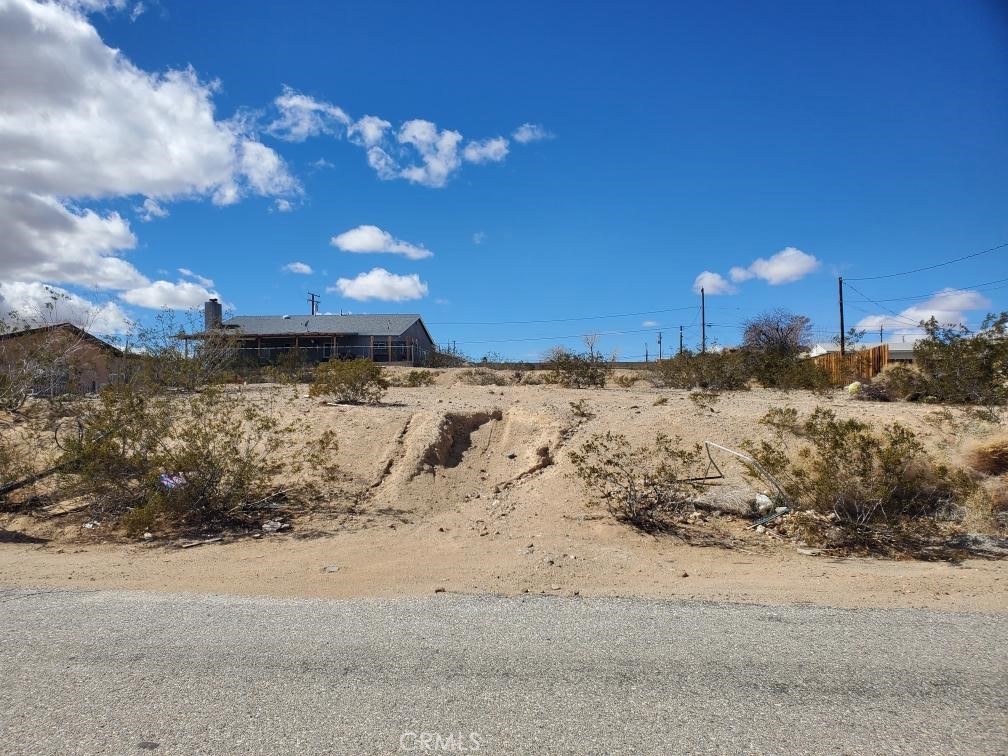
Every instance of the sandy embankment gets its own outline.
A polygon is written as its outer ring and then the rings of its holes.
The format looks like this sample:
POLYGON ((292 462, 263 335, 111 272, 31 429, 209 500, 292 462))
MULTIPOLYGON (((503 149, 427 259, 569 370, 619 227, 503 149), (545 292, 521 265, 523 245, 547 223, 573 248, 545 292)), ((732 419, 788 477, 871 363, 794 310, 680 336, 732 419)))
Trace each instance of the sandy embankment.
MULTIPOLYGON (((839 392, 823 397, 804 392, 750 391, 723 397, 711 411, 698 409, 686 392, 644 388, 579 391, 540 386, 475 387, 455 384, 455 374, 447 370, 436 387, 390 390, 382 407, 326 406, 307 398, 304 387, 288 411, 309 417, 318 429, 333 428, 339 440, 338 462, 367 497, 351 516, 344 502, 321 508, 295 521, 293 530, 256 539, 233 539, 184 550, 153 543, 104 543, 101 528, 83 533, 73 514, 45 519, 7 516, 2 528, 49 538, 46 543, 0 543, 0 583, 7 585, 98 587, 289 596, 388 596, 426 594, 437 590, 513 594, 531 592, 710 599, 771 604, 811 603, 844 607, 921 607, 1002 612, 1008 609, 1008 562, 970 560, 960 564, 829 558, 804 555, 772 535, 757 536, 740 520, 714 517, 691 532, 692 546, 673 536, 648 537, 615 523, 604 511, 587 507, 567 454, 593 433, 611 429, 643 442, 661 431, 689 442, 709 440, 732 446, 760 431, 756 421, 772 406, 793 406, 804 412, 819 404, 881 425, 898 420, 920 434, 936 454, 953 457, 972 430, 937 422, 934 407, 856 402, 839 392), (585 421, 572 415, 570 401, 584 399, 595 417, 585 421)), ((727 469, 729 487, 745 487, 736 469, 727 469)))

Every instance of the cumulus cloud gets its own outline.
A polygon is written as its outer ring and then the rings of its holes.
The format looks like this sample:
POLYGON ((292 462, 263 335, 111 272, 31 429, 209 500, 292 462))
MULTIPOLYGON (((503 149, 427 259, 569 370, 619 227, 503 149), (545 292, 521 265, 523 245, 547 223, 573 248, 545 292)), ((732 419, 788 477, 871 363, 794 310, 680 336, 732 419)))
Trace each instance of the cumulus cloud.
POLYGON ((503 161, 508 153, 508 140, 500 137, 478 141, 470 141, 463 150, 463 157, 467 162, 478 163, 503 161))
POLYGON ((353 142, 370 148, 380 143, 391 126, 390 122, 375 116, 366 115, 353 123, 348 129, 348 135, 353 142))
POLYGON ((417 245, 395 238, 388 232, 374 225, 360 225, 331 238, 330 244, 345 252, 356 253, 385 253, 400 254, 411 260, 417 260, 430 257, 434 254, 422 245, 417 245))
POLYGON ((757 258, 748 268, 736 267, 731 268, 730 273, 731 279, 736 283, 741 282, 754 278, 760 278, 772 285, 777 285, 797 281, 819 268, 820 262, 812 255, 806 253, 794 247, 787 247, 767 259, 757 258))
POLYGON ((199 306, 211 297, 220 298, 219 294, 195 282, 182 280, 175 282, 160 280, 146 285, 125 291, 120 294, 120 298, 127 303, 142 307, 154 309, 166 308, 173 309, 187 309, 199 306))
POLYGON ((528 123, 524 123, 515 130, 512 134, 512 138, 518 143, 523 144, 553 138, 553 134, 550 133, 538 124, 528 123))
POLYGON ((306 263, 296 261, 289 263, 283 267, 283 270, 292 273, 306 275, 310 275, 313 273, 313 269, 306 263))
POLYGON ((421 281, 418 274, 402 275, 393 274, 382 268, 377 267, 366 273, 361 273, 352 279, 342 278, 337 280, 335 287, 328 287, 327 292, 338 292, 344 297, 361 301, 374 299, 395 302, 419 299, 427 295, 428 285, 421 281))
POLYGON ((927 300, 904 309, 895 315, 891 313, 865 316, 857 324, 857 328, 872 331, 882 328, 900 333, 920 333, 919 322, 935 318, 940 325, 953 326, 967 323, 969 319, 968 312, 983 311, 991 306, 991 301, 976 291, 945 288, 935 294, 927 300))
POLYGON ((472 240, 475 245, 481 245, 487 238, 487 233, 480 231, 476 232, 472 235, 472 240))
POLYGON ((702 271, 695 279, 693 286, 693 291, 698 294, 703 288, 706 295, 733 294, 737 292, 737 288, 718 273, 709 271, 702 271))
POLYGON ((273 101, 279 114, 267 127, 267 131, 274 136, 287 141, 302 142, 308 138, 324 134, 337 135, 352 122, 348 115, 339 107, 297 92, 288 86, 284 86, 282 94, 273 101))
POLYGON ((95 334, 119 334, 130 330, 132 323, 116 302, 95 303, 59 287, 48 286, 40 282, 0 282, 0 319, 7 317, 8 313, 16 312, 19 320, 30 325, 42 325, 48 323, 70 322, 95 334))
MULTIPOLYGON (((404 179, 412 183, 435 188, 444 187, 459 170, 464 162, 478 164, 503 161, 509 153, 509 140, 502 136, 464 141, 461 133, 451 129, 439 129, 434 122, 420 118, 403 121, 396 129, 390 121, 375 115, 366 115, 355 120, 337 106, 311 97, 286 87, 274 103, 276 115, 267 127, 270 133, 291 141, 302 141, 311 136, 327 134, 338 138, 344 136, 353 144, 364 150, 368 164, 382 180, 404 179)), ((514 138, 524 143, 552 137, 540 126, 528 122, 514 131, 514 138)))
POLYGON ((282 198, 276 198, 274 205, 275 209, 279 212, 285 213, 293 211, 293 204, 289 200, 282 198))
POLYGON ((214 112, 215 83, 202 81, 190 67, 153 73, 141 70, 117 50, 107 47, 83 12, 126 7, 120 2, 35 3, 28 0, 0 1, 0 153, 0 225, 6 230, 0 239, 0 277, 6 280, 68 282, 109 289, 137 289, 150 282, 119 255, 136 246, 136 238, 122 216, 80 207, 78 202, 140 195, 145 198, 141 217, 159 217, 164 201, 182 197, 209 197, 221 204, 231 204, 249 193, 267 195, 300 191, 278 154, 255 139, 242 119, 218 120, 214 112))
POLYGON ((422 163, 409 165, 400 171, 399 175, 411 182, 433 187, 443 187, 451 175, 459 168, 461 163, 458 152, 458 146, 463 136, 457 131, 438 129, 435 123, 421 119, 413 119, 402 124, 396 138, 400 144, 411 145, 419 155, 422 163))
POLYGON ((660 324, 656 321, 652 320, 647 320, 641 323, 641 327, 646 328, 653 328, 658 326, 660 324))

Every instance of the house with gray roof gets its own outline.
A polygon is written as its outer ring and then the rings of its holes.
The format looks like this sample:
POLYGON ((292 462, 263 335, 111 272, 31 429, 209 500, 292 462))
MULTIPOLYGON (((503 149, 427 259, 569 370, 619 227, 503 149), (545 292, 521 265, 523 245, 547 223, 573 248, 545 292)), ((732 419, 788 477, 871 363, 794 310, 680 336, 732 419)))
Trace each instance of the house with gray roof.
POLYGON ((376 362, 401 363, 416 365, 425 364, 434 347, 434 341, 419 314, 259 315, 242 315, 223 320, 221 304, 212 298, 204 307, 204 330, 209 333, 218 329, 235 334, 241 358, 262 362, 271 362, 294 351, 306 362, 311 363, 339 359, 367 358, 376 362))

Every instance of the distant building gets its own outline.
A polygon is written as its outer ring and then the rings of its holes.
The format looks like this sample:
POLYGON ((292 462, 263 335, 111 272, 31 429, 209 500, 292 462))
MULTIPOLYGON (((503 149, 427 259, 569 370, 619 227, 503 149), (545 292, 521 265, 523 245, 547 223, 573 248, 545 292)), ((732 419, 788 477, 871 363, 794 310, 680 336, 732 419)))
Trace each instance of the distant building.
POLYGON ((122 365, 123 352, 111 344, 68 322, 0 334, 0 373, 17 374, 28 381, 30 394, 38 396, 52 396, 69 393, 91 393, 114 381, 122 365))
POLYGON ((319 362, 334 359, 366 358, 376 362, 424 364, 434 348, 434 342, 419 314, 322 315, 254 315, 238 316, 223 320, 220 302, 212 298, 204 307, 205 333, 219 330, 236 336, 240 358, 262 362, 271 362, 284 355, 296 352, 304 362, 319 362))
MULTIPOLYGON (((885 342, 888 347, 888 364, 914 364, 914 346, 921 337, 917 336, 911 336, 903 340, 896 340, 885 342)), ((832 342, 823 342, 812 345, 806 356, 812 358, 831 353, 839 352, 839 345, 832 342)), ((851 352, 880 345, 875 343, 861 343, 853 345, 847 345, 846 351, 851 352)))

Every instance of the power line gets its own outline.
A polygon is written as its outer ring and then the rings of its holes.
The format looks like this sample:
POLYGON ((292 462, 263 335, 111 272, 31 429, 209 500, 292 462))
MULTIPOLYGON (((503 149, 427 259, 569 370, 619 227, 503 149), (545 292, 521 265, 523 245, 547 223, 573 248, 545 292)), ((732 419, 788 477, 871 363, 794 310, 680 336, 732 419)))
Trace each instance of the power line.
POLYGON ((915 326, 919 326, 919 322, 914 322, 875 300, 868 297, 862 292, 847 281, 844 282, 854 291, 863 297, 869 302, 879 307, 888 312, 892 315, 908 324, 915 326))
POLYGON ((431 321, 428 325, 460 325, 477 326, 500 325, 519 325, 568 322, 612 318, 630 317, 693 310, 694 306, 673 308, 658 310, 616 314, 536 320, 501 321, 485 321, 481 322, 471 321, 459 321, 455 322, 445 321, 437 322, 431 321))
POLYGON ((999 245, 983 250, 939 263, 910 270, 895 273, 864 277, 854 278, 844 278, 845 282, 856 281, 874 280, 891 278, 934 269, 946 266, 954 263, 973 258, 1008 247, 1008 241, 999 245))
MULTIPOLYGON (((949 295, 959 293, 966 293, 971 290, 979 290, 983 287, 991 286, 999 283, 1008 282, 1008 278, 1004 278, 993 281, 967 286, 952 288, 926 294, 911 296, 871 300, 865 301, 882 302, 918 300, 924 300, 939 296, 949 295)), ((995 286, 992 290, 1003 288, 1003 286, 995 286)))

